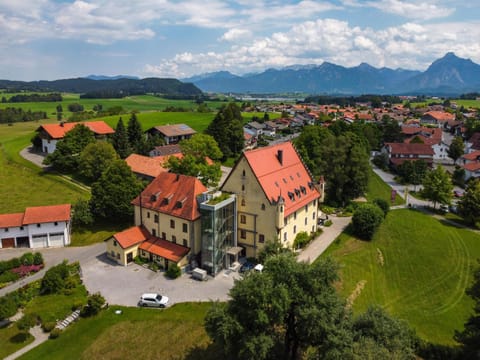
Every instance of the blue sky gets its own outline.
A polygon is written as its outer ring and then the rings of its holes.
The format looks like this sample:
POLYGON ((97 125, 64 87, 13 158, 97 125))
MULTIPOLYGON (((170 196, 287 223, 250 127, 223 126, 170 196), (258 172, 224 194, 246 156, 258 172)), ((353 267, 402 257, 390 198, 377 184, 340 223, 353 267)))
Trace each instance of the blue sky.
POLYGON ((383 67, 425 70, 432 61, 452 50, 457 55, 480 63, 480 1, 416 0, 335 0, 325 1, 233 0, 229 1, 201 0, 0 0, 0 79, 21 80, 49 80, 82 76, 92 74, 113 75, 124 74, 142 77, 170 77, 181 78, 212 71, 227 70, 238 75, 296 64, 320 64, 325 61, 345 66, 355 66, 364 61, 376 67, 383 67))

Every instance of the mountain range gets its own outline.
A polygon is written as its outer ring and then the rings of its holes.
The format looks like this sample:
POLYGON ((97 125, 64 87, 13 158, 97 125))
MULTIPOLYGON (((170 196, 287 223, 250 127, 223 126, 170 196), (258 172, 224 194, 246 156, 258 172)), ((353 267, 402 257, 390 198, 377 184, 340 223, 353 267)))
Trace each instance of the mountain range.
POLYGON ((193 83, 204 92, 239 93, 251 93, 255 94, 270 93, 292 93, 296 92, 312 94, 340 94, 344 95, 373 94, 394 94, 456 95, 469 92, 478 92, 480 88, 480 65, 476 64, 469 59, 460 58, 450 52, 443 57, 433 62, 424 72, 411 70, 383 68, 376 68, 368 64, 363 63, 355 67, 345 67, 326 62, 319 65, 295 65, 280 69, 269 69, 261 73, 238 76, 226 71, 222 71, 204 74, 184 79, 181 81, 193 83))

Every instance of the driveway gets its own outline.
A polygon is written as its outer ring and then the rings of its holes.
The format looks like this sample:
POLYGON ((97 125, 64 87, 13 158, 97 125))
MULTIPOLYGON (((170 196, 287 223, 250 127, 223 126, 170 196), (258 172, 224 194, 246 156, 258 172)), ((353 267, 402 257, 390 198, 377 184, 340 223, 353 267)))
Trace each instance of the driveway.
POLYGON ((84 283, 90 293, 100 292, 106 299, 108 303, 129 306, 136 306, 142 293, 151 292, 159 293, 169 297, 169 305, 181 302, 219 300, 224 301, 228 299, 228 293, 234 284, 234 280, 242 276, 236 272, 225 271, 214 277, 208 277, 208 281, 200 281, 192 279, 189 274, 184 274, 179 278, 172 280, 165 277, 164 272, 155 272, 133 263, 125 267, 115 264, 103 254, 82 265, 82 274, 84 283))

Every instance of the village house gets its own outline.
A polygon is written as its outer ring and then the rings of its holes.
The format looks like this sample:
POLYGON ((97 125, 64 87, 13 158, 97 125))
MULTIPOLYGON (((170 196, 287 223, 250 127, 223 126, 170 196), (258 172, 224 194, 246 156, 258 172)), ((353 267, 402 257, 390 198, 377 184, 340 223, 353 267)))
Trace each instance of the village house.
POLYGON ((43 124, 36 130, 42 140, 41 151, 45 153, 50 154, 55 151, 57 142, 63 139, 66 133, 73 129, 76 125, 81 124, 90 129, 94 134, 97 139, 104 139, 116 132, 113 129, 103 121, 95 121, 93 122, 62 122, 58 124, 43 124))
POLYGON ((169 125, 157 126, 153 127, 146 131, 148 136, 158 136, 163 139, 163 140, 166 145, 179 143, 182 140, 191 138, 197 132, 191 128, 187 125, 183 124, 175 124, 173 125, 169 125))
POLYGON ((421 124, 426 125, 431 125, 436 126, 442 128, 446 128, 448 124, 449 123, 453 123, 455 120, 455 114, 453 114, 443 111, 429 111, 425 113, 424 113, 421 118, 420 120, 421 124))
POLYGON ((387 154, 389 161, 390 166, 396 167, 402 164, 406 161, 413 161, 422 160, 426 162, 429 166, 432 166, 433 160, 434 152, 431 146, 427 144, 415 143, 385 143, 382 149, 382 153, 387 154))
POLYGON ((478 150, 480 150, 480 132, 477 132, 473 134, 465 143, 466 152, 469 153, 474 152, 478 150))
POLYGON ((65 246, 70 244, 71 218, 71 204, 63 204, 61 205, 29 207, 22 213, 4 214, 0 215, 0 248, 17 248, 21 247, 30 248, 35 248, 58 247, 65 246))
POLYGON ((164 166, 164 162, 167 161, 168 156, 150 157, 137 154, 130 154, 125 160, 125 161, 135 175, 140 178, 145 180, 150 181, 157 177, 160 173, 169 171, 164 166))
POLYGON ((168 145, 165 145, 153 147, 155 148, 149 152, 149 156, 152 157, 160 156, 173 155, 182 153, 182 151, 179 144, 172 144, 168 145))
POLYGON ((433 128, 418 126, 402 126, 402 134, 406 137, 404 141, 406 143, 411 143, 415 140, 420 141, 424 144, 429 145, 432 149, 434 154, 432 159, 439 161, 445 161, 449 158, 448 153, 449 146, 444 142, 443 137, 443 132, 441 128, 433 128))
POLYGON ((233 168, 220 189, 224 192, 236 194, 237 200, 237 238, 238 246, 242 248, 242 255, 249 257, 256 257, 267 241, 280 240, 283 246, 291 248, 298 233, 303 232, 312 233, 317 231, 318 205, 323 193, 323 185, 314 180, 290 141, 279 144, 244 152, 233 168))
POLYGON ((462 167, 463 167, 465 171, 465 175, 464 180, 466 181, 473 177, 476 178, 480 178, 480 150, 477 150, 470 153, 463 155, 461 159, 462 163, 462 167))

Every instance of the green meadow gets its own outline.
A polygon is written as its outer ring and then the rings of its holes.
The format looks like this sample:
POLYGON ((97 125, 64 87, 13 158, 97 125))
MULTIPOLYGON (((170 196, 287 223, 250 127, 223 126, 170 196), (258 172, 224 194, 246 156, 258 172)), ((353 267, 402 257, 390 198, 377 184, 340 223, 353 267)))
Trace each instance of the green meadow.
POLYGON ((341 266, 341 280, 338 286, 340 293, 346 298, 355 293, 353 304, 354 313, 365 311, 370 304, 379 304, 394 316, 406 320, 416 331, 420 337, 434 343, 448 345, 454 345, 453 335, 455 330, 461 330, 465 321, 473 311, 473 302, 464 292, 471 282, 472 270, 478 265, 477 260, 480 256, 480 235, 472 231, 455 227, 418 211, 405 209, 391 211, 371 242, 359 240, 346 231, 332 244, 322 256, 332 256, 341 266))

